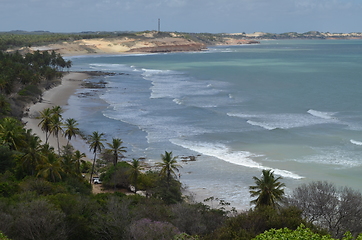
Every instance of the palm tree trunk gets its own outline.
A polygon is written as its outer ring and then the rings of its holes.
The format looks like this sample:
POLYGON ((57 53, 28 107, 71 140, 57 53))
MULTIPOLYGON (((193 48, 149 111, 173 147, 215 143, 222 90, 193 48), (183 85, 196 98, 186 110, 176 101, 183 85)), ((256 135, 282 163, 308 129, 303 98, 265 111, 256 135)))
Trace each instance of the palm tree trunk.
POLYGON ((56 135, 57 139, 58 150, 58 154, 60 157, 60 150, 59 139, 58 132, 56 135))
POLYGON ((46 135, 46 143, 45 141, 46 145, 48 143, 51 132, 48 133, 47 131, 45 137, 46 135))
POLYGON ((96 151, 94 154, 94 158, 92 166, 91 174, 90 179, 90 185, 92 180, 95 164, 96 158, 96 151))

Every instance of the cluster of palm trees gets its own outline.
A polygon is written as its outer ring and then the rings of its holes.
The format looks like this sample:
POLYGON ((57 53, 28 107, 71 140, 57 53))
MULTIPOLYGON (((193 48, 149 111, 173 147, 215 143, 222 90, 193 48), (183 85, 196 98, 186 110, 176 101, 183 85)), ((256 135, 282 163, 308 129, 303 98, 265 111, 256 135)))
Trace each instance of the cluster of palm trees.
POLYGON ((24 176, 30 175, 31 176, 42 177, 52 182, 60 181, 62 179, 67 176, 81 177, 81 166, 83 162, 82 158, 86 155, 78 151, 74 151, 70 145, 64 146, 62 150, 55 153, 54 148, 47 143, 43 144, 38 136, 32 133, 32 129, 25 130, 21 122, 11 117, 7 117, 0 120, 0 144, 3 150, 9 152, 11 157, 8 159, 0 159, 5 162, 9 162, 9 165, 15 165, 18 174, 24 176))
POLYGON ((51 108, 46 108, 42 111, 40 113, 39 119, 41 119, 38 125, 45 133, 46 139, 45 144, 47 144, 50 136, 52 133, 56 137, 57 141, 58 148, 58 152, 60 155, 59 137, 59 133, 63 133, 64 137, 66 137, 68 141, 68 145, 71 139, 77 135, 81 133, 77 126, 78 124, 75 119, 71 118, 66 119, 65 122, 62 122, 62 115, 63 109, 59 106, 54 106, 51 108))
MULTIPOLYGON (((97 153, 110 153, 112 157, 112 162, 114 167, 116 167, 119 159, 120 158, 124 157, 122 153, 126 151, 124 146, 122 146, 123 142, 120 138, 113 138, 111 143, 107 143, 108 147, 104 152, 103 150, 105 147, 103 143, 105 141, 104 137, 104 133, 99 133, 98 131, 94 131, 91 135, 88 136, 88 142, 90 151, 94 154, 92 167, 90 179, 90 184, 93 177, 96 159, 97 159, 97 153)), ((161 154, 162 162, 156 163, 156 167, 160 167, 160 176, 164 177, 166 180, 168 188, 170 187, 170 183, 173 178, 177 178, 177 173, 181 167, 177 162, 177 157, 174 157, 172 152, 165 151, 165 154, 161 154)), ((140 159, 133 158, 130 163, 131 167, 130 172, 130 177, 136 193, 138 188, 137 185, 138 179, 141 174, 141 168, 142 170, 140 159)))

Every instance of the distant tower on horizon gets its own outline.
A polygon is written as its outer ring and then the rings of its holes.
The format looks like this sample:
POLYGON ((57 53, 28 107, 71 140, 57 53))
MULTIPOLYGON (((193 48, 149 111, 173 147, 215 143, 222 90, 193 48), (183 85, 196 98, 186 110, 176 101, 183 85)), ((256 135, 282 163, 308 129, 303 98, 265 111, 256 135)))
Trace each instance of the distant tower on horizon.
POLYGON ((158 18, 158 32, 160 32, 160 18, 158 18))

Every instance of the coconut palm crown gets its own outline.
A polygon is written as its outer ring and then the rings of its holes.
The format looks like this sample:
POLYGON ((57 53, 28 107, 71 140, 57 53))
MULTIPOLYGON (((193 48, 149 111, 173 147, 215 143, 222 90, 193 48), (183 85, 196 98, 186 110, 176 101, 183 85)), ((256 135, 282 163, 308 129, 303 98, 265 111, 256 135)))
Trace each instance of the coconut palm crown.
POLYGON ((284 190, 285 184, 278 181, 283 177, 275 177, 273 170, 262 170, 262 175, 260 179, 254 176, 253 178, 255 182, 255 186, 249 186, 251 197, 258 197, 249 203, 257 205, 256 206, 257 209, 263 206, 270 206, 274 208, 278 207, 279 205, 278 203, 283 199, 284 195, 284 190))
POLYGON ((156 166, 161 167, 160 174, 162 176, 166 177, 167 182, 169 186, 169 184, 172 176, 174 176, 177 178, 176 172, 178 172, 180 167, 181 168, 183 167, 178 164, 176 159, 179 157, 173 157, 172 152, 169 152, 165 151, 165 154, 161 154, 162 162, 160 162, 156 163, 156 166))

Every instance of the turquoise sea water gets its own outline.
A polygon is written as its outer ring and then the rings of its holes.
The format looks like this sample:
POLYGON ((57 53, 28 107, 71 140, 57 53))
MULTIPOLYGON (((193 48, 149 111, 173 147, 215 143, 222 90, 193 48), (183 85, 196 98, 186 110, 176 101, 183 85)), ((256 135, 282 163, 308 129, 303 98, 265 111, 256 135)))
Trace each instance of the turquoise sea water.
POLYGON ((106 89, 83 89, 70 99, 68 107, 84 132, 88 134, 96 130, 105 133, 107 140, 117 136, 124 141, 128 151, 126 155, 129 159, 143 157, 150 162, 159 161, 161 152, 170 151, 179 156, 199 155, 196 162, 183 163, 180 180, 192 191, 199 193, 199 199, 211 196, 222 198, 238 208, 248 207, 250 202, 248 186, 253 185, 252 177, 260 175, 262 169, 271 168, 277 174, 283 177, 289 191, 302 183, 319 180, 325 180, 362 191, 362 40, 285 40, 281 41, 263 41, 258 45, 214 47, 204 52, 109 56, 92 56, 72 57, 74 71, 96 70, 120 73, 114 76, 105 76, 94 79, 108 82, 106 89), (92 96, 84 97, 84 92, 89 92, 92 96))

